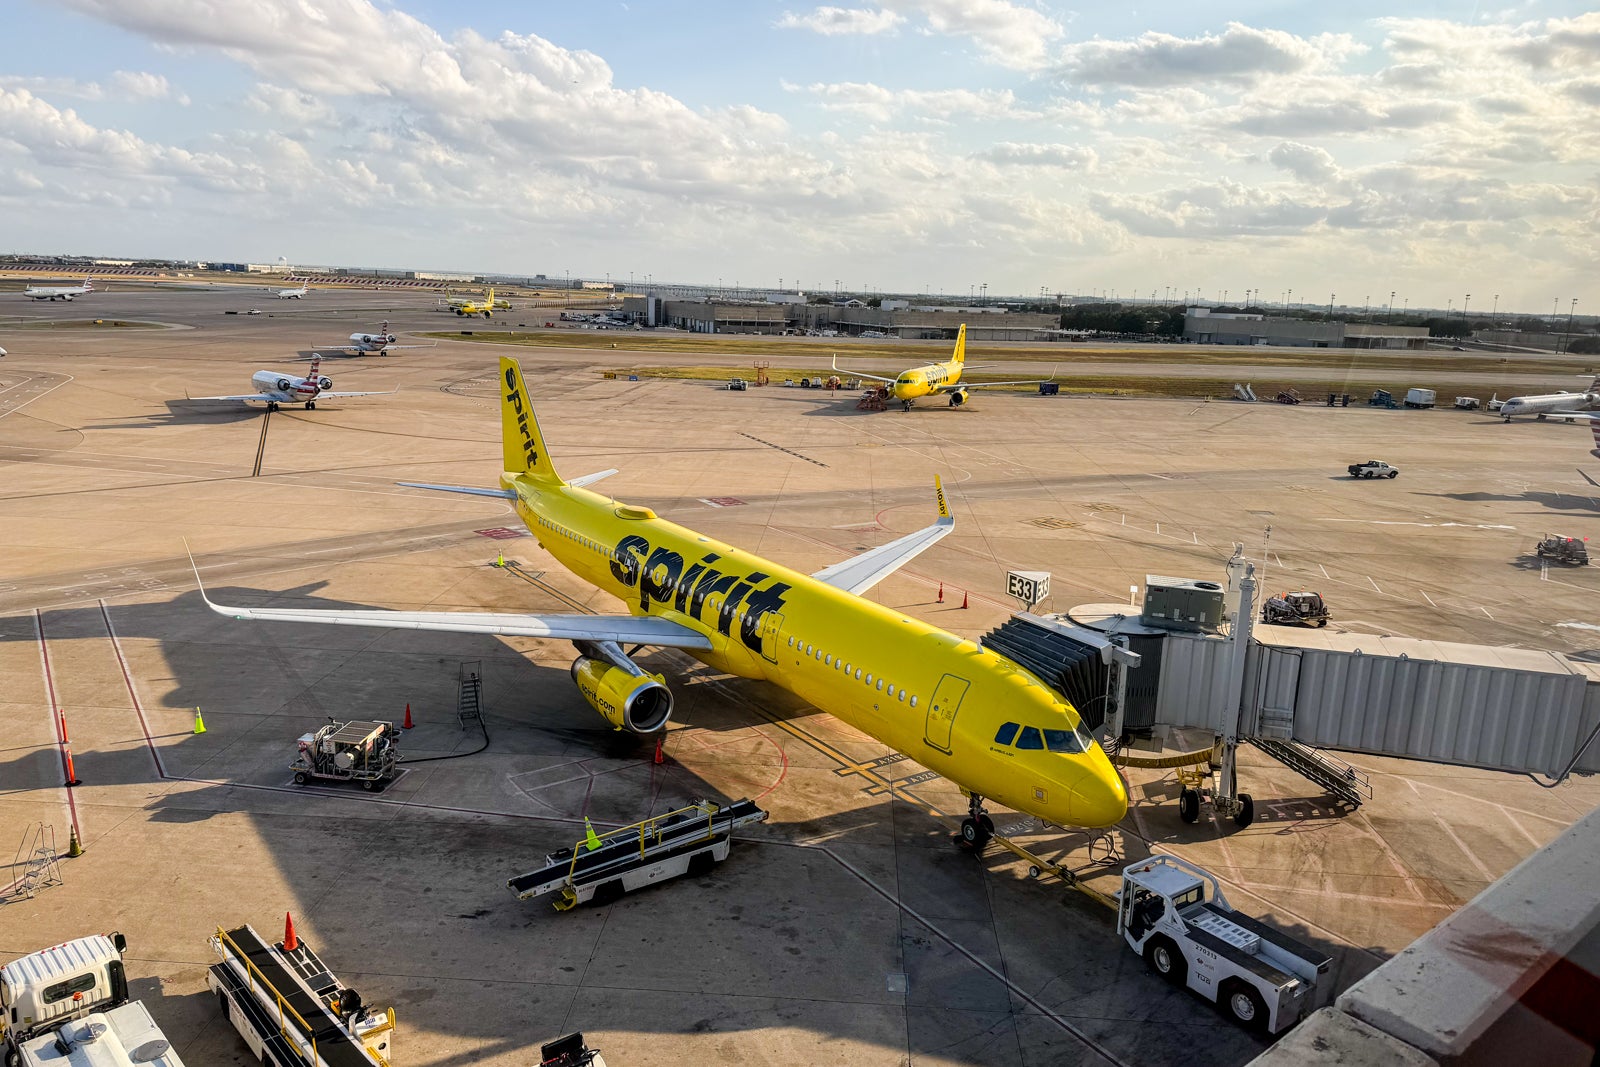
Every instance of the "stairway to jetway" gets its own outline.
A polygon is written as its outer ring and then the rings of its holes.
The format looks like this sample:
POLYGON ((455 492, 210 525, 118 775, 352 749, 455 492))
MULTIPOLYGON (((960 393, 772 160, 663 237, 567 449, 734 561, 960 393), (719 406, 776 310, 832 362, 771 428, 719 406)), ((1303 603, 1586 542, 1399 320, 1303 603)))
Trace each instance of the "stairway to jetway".
POLYGON ((1103 725, 1109 672, 1097 648, 1073 639, 1065 634, 1030 622, 1021 616, 1014 616, 982 638, 980 643, 987 649, 1029 670, 1071 703, 1091 730, 1098 730, 1103 725))
POLYGON ((1354 806, 1359 806, 1363 801, 1372 797, 1372 790, 1368 776, 1350 764, 1326 752, 1292 740, 1279 740, 1261 737, 1250 737, 1242 739, 1323 789, 1329 794, 1354 806))

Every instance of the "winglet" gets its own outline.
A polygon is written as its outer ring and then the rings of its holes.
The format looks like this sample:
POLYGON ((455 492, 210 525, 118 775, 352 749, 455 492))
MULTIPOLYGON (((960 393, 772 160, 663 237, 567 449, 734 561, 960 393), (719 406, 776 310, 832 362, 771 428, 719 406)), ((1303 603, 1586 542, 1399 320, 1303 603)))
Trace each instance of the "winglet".
POLYGON ((196 580, 197 586, 203 601, 210 608, 215 611, 219 610, 216 604, 211 601, 206 593, 204 586, 199 574, 197 565, 193 557, 191 549, 185 537, 182 542, 196 580))
POLYGON ((935 488, 938 513, 938 524, 953 526, 954 520, 949 508, 940 477, 935 475, 935 488))

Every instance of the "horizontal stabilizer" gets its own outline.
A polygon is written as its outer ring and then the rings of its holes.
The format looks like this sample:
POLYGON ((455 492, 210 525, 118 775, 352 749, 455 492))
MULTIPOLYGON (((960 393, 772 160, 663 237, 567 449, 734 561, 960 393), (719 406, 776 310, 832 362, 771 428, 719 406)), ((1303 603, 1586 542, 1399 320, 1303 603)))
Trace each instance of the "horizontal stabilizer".
POLYGON ((568 484, 575 487, 584 487, 598 482, 619 472, 618 469, 613 468, 572 479, 568 484))
POLYGON ((462 494, 516 500, 515 491, 501 488, 488 488, 425 483, 397 482, 399 486, 462 494))

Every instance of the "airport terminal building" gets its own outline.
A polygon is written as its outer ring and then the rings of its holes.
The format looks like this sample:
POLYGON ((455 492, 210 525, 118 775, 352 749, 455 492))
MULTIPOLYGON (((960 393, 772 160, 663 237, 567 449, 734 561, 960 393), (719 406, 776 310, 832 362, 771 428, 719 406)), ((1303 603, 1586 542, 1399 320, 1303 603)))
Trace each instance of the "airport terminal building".
POLYGON ((671 326, 697 333, 783 334, 830 331, 843 336, 874 336, 929 340, 952 339, 961 325, 966 324, 970 341, 1036 341, 1060 339, 1059 318, 1053 314, 1011 313, 996 307, 917 307, 873 308, 854 300, 840 304, 778 303, 708 299, 673 300, 654 296, 627 296, 622 300, 622 315, 645 326, 671 326))
POLYGON ((1230 312, 1216 313, 1207 308, 1189 308, 1185 315, 1184 339, 1193 343, 1233 345, 1269 345, 1295 347, 1338 348, 1420 349, 1430 340, 1427 327, 1397 326, 1375 323, 1353 323, 1268 317, 1255 313, 1230 312))

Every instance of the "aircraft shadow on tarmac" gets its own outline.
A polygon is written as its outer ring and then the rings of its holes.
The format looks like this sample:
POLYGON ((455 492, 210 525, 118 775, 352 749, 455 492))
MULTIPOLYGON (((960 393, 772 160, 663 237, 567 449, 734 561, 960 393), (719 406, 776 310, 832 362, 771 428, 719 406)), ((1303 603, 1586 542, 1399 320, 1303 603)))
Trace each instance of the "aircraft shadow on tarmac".
MULTIPOLYGON (((1118 939, 1106 912, 1056 884, 1024 879, 997 848, 980 862, 950 845, 949 829, 900 799, 848 805, 814 818, 749 827, 729 860, 704 877, 687 877, 563 916, 541 901, 517 901, 504 882, 581 837, 584 815, 604 829, 705 799, 760 798, 788 775, 791 789, 833 795, 833 766, 795 767, 724 688, 761 701, 768 687, 739 680, 707 687, 680 662, 643 658, 648 670, 668 673, 686 723, 722 732, 673 731, 664 763, 653 761, 653 741, 613 730, 583 702, 563 669, 539 665, 496 636, 227 622, 188 591, 166 601, 109 605, 168 778, 186 783, 150 796, 147 843, 125 874, 162 885, 186 839, 265 852, 277 868, 205 923, 250 922, 267 934, 286 909, 311 921, 321 939, 315 946, 337 970, 387 974, 360 980, 370 1002, 394 1002, 409 1025, 473 1042, 472 1050, 436 1062, 468 1065, 490 1055, 514 1056, 569 1028, 683 1035, 787 1026, 833 1041, 1020 1066, 1079 1045, 952 946, 951 938, 986 958, 1003 950, 1006 970, 1042 1002, 1132 1062, 1184 1064, 1203 1046, 1211 1063, 1246 1063, 1267 1040, 1221 1021, 1213 1007, 1158 980, 1118 939), (417 762, 382 795, 350 785, 294 787, 289 769, 297 737, 333 717, 401 720, 408 701, 418 727, 401 735, 402 758, 462 754, 450 762, 417 762), (489 748, 454 718, 458 662, 482 660, 489 748), (884 972, 904 973, 912 994, 884 998, 884 972), (205 709, 207 733, 189 733, 193 708, 205 709), (159 641, 161 677, 153 677, 148 641, 159 641), (899 909, 869 887, 892 884, 899 909), (1159 1018, 1160 1028, 1125 1023, 1159 1018)), ((116 711, 101 707, 76 730, 79 804, 94 807, 96 788, 159 780, 131 707, 126 730, 100 748, 116 711)), ((215 1026, 213 997, 151 997, 158 1019, 190 1019, 202 1045, 233 1051, 232 1032, 215 1026)), ((109 646, 105 617, 98 604, 42 612, 51 648, 80 640, 109 646)), ((60 783, 60 756, 46 747, 0 762, 0 781, 51 789, 60 783)), ((1288 923, 1284 931, 1333 955, 1337 990, 1378 964, 1372 952, 1329 943, 1324 932, 1288 923)), ((36 641, 33 616, 0 616, 0 642, 36 641)), ((245 588, 213 588, 219 603, 260 597, 245 588)), ((272 596, 272 603, 302 602, 314 583, 272 596)), ((1171 816, 1172 839, 1216 828, 1185 826, 1171 816)), ((318 600, 317 607, 366 606, 318 600)))
POLYGON ((115 419, 87 420, 81 428, 85 431, 162 428, 181 425, 231 423, 250 421, 263 413, 261 408, 242 403, 177 399, 164 400, 168 410, 164 413, 115 419))
POLYGON ((1418 493, 1417 496, 1429 496, 1469 503, 1495 502, 1506 503, 1526 503, 1552 510, 1592 514, 1600 514, 1600 505, 1588 495, 1538 490, 1528 490, 1518 493, 1496 493, 1484 491, 1453 493, 1418 493))

